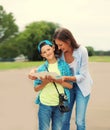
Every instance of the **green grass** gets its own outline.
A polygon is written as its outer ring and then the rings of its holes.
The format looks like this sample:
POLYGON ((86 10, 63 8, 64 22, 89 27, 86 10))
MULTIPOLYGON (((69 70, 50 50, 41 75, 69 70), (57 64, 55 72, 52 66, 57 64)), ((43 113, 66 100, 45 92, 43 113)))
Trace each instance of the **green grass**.
POLYGON ((91 56, 93 57, 89 57, 89 61, 92 62, 110 62, 110 56, 91 56))
POLYGON ((4 70, 13 69, 18 69, 31 67, 35 67, 40 65, 44 62, 40 61, 38 62, 0 62, 0 70, 4 70))
MULTIPOLYGON (((18 69, 31 67, 35 67, 40 65, 44 62, 42 61, 38 61, 40 62, 37 61, 35 62, 0 62, 0 70, 5 70, 14 69, 18 69)), ((110 62, 110 56, 91 56, 93 57, 89 57, 89 62, 110 62)))

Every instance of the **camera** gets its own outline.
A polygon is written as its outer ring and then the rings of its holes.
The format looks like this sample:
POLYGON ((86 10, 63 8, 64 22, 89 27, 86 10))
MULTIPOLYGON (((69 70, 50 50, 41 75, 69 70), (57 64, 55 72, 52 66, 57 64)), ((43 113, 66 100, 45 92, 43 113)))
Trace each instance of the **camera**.
POLYGON ((68 99, 66 95, 62 93, 63 94, 59 94, 59 108, 60 112, 64 113, 65 112, 69 112, 70 111, 68 105, 68 99))
POLYGON ((62 93, 63 94, 59 94, 59 103, 63 103, 63 101, 68 101, 68 99, 66 95, 62 93))

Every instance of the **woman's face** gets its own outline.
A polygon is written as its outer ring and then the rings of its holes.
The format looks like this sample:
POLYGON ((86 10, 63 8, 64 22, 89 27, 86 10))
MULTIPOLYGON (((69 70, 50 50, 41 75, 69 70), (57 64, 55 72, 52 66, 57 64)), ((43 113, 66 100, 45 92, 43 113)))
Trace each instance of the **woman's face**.
POLYGON ((58 47, 58 49, 65 53, 66 52, 70 49, 70 44, 68 42, 64 42, 58 39, 55 39, 55 42, 58 47))
POLYGON ((55 48, 53 47, 55 46, 45 45, 41 48, 41 56, 47 59, 48 60, 50 60, 54 58, 55 57, 54 52, 55 48))

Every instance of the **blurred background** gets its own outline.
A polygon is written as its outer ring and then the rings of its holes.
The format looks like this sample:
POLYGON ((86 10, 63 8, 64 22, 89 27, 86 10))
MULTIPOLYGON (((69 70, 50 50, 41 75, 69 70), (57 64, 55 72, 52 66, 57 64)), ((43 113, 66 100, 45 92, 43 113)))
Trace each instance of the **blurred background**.
POLYGON ((77 42, 87 47, 89 54, 89 56, 98 55, 104 55, 110 56, 110 14, 109 16, 110 8, 110 1, 108 0, 96 0, 98 1, 92 0, 67 0, 69 1, 63 0, 53 0, 55 1, 48 0, 42 1, 44 0, 9 0, 11 1, 4 0, 0 0, 0 61, 9 61, 24 60, 35 61, 42 60, 38 53, 36 49, 37 45, 38 42, 44 39, 47 39, 52 40, 52 37, 54 32, 56 28, 60 27, 64 27, 70 29, 76 39, 77 42))

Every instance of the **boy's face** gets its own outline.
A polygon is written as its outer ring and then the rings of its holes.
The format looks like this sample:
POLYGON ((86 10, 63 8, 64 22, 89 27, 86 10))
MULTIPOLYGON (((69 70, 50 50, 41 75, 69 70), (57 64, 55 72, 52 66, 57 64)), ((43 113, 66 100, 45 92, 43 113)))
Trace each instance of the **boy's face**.
POLYGON ((53 47, 55 46, 45 45, 41 48, 41 56, 47 59, 48 60, 50 60, 54 58, 55 57, 54 52, 55 48, 53 47))

